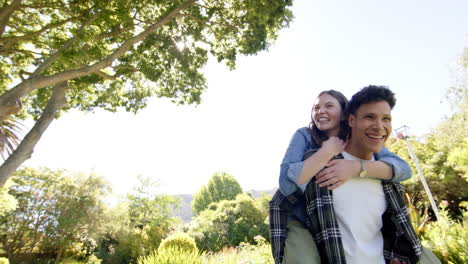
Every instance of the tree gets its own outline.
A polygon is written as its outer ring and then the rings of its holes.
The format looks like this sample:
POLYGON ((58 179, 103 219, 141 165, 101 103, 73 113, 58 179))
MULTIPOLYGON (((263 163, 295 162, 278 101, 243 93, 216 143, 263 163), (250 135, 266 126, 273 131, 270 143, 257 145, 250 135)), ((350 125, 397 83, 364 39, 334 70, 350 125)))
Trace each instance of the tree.
POLYGON ((112 210, 107 228, 99 242, 97 255, 103 260, 103 264, 108 263, 135 263, 138 257, 146 255, 158 248, 162 240, 166 236, 177 221, 172 216, 172 209, 178 206, 179 201, 173 197, 166 195, 157 193, 157 184, 149 177, 140 176, 138 178, 138 183, 130 193, 126 197, 125 201, 112 210))
POLYGON ((101 1, 97 0, 5 0, 0 8, 0 121, 21 111, 21 104, 26 106, 22 114, 30 114, 38 121, 15 151, 0 168, 0 187, 4 184, 7 178, 30 156, 35 145, 52 120, 61 110, 65 111, 72 108, 88 111, 98 108, 114 111, 120 108, 135 112, 146 106, 147 98, 153 96, 166 97, 179 104, 200 102, 200 95, 206 88, 206 81, 200 70, 206 63, 210 54, 219 62, 223 61, 233 70, 238 55, 252 55, 267 49, 281 28, 287 27, 292 19, 290 8, 292 1, 286 0, 138 0, 101 1))
POLYGON ((60 261, 63 252, 75 242, 85 242, 88 238, 92 238, 94 230, 103 223, 100 217, 103 213, 104 204, 101 200, 108 193, 108 185, 100 178, 92 175, 88 176, 81 175, 69 176, 63 171, 54 171, 47 169, 25 169, 17 171, 13 178, 15 183, 10 190, 10 194, 15 197, 18 202, 17 209, 0 218, 0 232, 2 236, 0 244, 7 254, 10 260, 20 258, 25 254, 47 254, 56 256, 56 262, 60 261))
POLYGON ((188 233, 195 238, 198 249, 216 252, 226 246, 237 246, 242 242, 247 242, 252 244, 256 243, 254 237, 260 235, 264 237, 268 237, 269 228, 262 213, 258 203, 246 194, 240 194, 233 200, 224 200, 211 204, 210 208, 201 212, 198 216, 193 219, 190 225, 188 233))
POLYGON ((202 211, 208 208, 211 203, 218 202, 224 200, 234 200, 238 194, 242 193, 242 189, 240 185, 234 177, 224 172, 218 172, 213 175, 210 179, 207 185, 202 186, 201 190, 197 192, 194 196, 192 203, 192 210, 194 215, 198 215, 202 211))

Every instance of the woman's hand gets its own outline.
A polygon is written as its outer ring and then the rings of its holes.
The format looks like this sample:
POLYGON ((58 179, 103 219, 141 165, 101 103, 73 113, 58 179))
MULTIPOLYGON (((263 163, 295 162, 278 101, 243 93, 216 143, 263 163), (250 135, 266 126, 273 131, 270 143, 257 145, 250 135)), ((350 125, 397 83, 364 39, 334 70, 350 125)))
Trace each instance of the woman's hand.
POLYGON ((336 159, 328 162, 324 170, 320 171, 316 177, 316 180, 320 187, 328 187, 329 190, 333 190, 340 186, 348 180, 355 176, 359 174, 360 168, 360 164, 358 160, 352 160, 336 159))
POLYGON ((332 156, 332 157, 337 155, 344 151, 346 144, 344 141, 339 138, 335 136, 333 136, 323 142, 321 147, 324 151, 332 156))

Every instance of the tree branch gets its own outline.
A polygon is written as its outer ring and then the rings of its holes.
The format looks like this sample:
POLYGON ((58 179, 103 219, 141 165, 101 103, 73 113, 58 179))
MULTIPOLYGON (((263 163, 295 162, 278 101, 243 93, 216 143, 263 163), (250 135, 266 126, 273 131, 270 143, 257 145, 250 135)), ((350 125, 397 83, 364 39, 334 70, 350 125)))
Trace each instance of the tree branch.
POLYGON ((78 19, 80 17, 73 17, 56 23, 52 23, 47 25, 36 31, 25 33, 24 35, 11 37, 0 38, 0 43, 4 44, 3 45, 2 49, 7 49, 12 46, 21 41, 29 40, 33 38, 50 29, 59 27, 67 23, 78 19))
POLYGON ((63 51, 67 49, 78 39, 80 34, 84 31, 85 27, 91 23, 98 17, 98 13, 97 13, 91 17, 84 23, 83 24, 73 37, 66 42, 60 49, 53 54, 40 65, 33 73, 32 77, 36 77, 38 76, 48 67, 54 62, 55 62, 58 57, 63 51))
POLYGON ((65 92, 68 87, 68 82, 61 82, 54 87, 54 90, 52 95, 40 118, 18 146, 16 149, 0 167, 0 187, 2 187, 10 176, 23 162, 31 157, 34 148, 44 132, 49 126, 58 110, 66 104, 65 92))
POLYGON ((101 40, 103 39, 112 37, 117 36, 123 33, 124 33, 130 29, 131 29, 135 26, 128 26, 130 27, 120 28, 120 26, 117 30, 110 32, 102 33, 95 37, 96 40, 101 40))
POLYGON ((8 21, 13 13, 16 11, 21 4, 21 0, 13 0, 11 4, 9 5, 5 2, 3 6, 0 9, 0 36, 3 35, 4 31, 8 21))
POLYGON ((180 16, 183 16, 188 17, 200 23, 204 24, 208 24, 208 21, 206 20, 201 19, 194 16, 190 14, 180 14, 180 16))
POLYGON ((22 53, 29 56, 38 55, 44 56, 43 55, 45 54, 36 52, 30 50, 14 49, 5 49, 0 46, 0 54, 4 54, 13 53, 15 52, 22 53))
MULTIPOLYGON (((114 60, 122 56, 135 44, 141 41, 153 33, 160 27, 170 22, 181 11, 194 4, 195 0, 189 0, 182 5, 172 10, 158 21, 139 34, 123 42, 119 48, 118 48, 111 54, 94 64, 86 67, 71 70, 44 77, 40 76, 32 76, 4 93, 0 97, 0 119, 5 118, 5 114, 2 109, 14 104, 15 101, 20 99, 35 90, 62 82, 88 75, 105 68, 111 65, 114 60)), ((39 67, 44 68, 47 61, 39 67)))
POLYGON ((116 80, 117 77, 114 75, 109 75, 101 71, 97 71, 94 73, 101 77, 108 80, 116 80))

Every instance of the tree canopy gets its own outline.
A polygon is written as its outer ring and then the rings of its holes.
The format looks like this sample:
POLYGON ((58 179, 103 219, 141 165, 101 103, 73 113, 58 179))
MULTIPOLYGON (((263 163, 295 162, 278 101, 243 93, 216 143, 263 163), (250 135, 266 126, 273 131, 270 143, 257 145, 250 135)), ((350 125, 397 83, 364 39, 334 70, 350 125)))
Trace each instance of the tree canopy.
POLYGON ((30 156, 35 145, 52 120, 60 111, 75 108, 86 111, 98 108, 114 111, 121 108, 135 112, 146 106, 147 100, 150 96, 166 97, 179 104, 200 102, 200 96, 206 88, 206 81, 201 71, 211 54, 218 62, 225 62, 231 69, 235 67, 236 57, 241 54, 251 55, 268 48, 280 29, 289 25, 293 15, 289 8, 293 2, 289 0, 164 0, 159 1, 137 0, 102 1, 96 0, 2 0, 0 8, 0 122, 19 112, 23 116, 30 114, 38 121, 16 150, 0 168, 0 187, 4 184, 9 175, 30 156))
POLYGON ((18 201, 15 210, 10 211, 4 215, 0 215, 0 246, 6 253, 10 260, 20 259, 31 253, 55 254, 58 262, 64 251, 75 243, 86 243, 98 227, 103 224, 101 217, 105 206, 102 200, 109 191, 109 187, 102 178, 92 175, 87 176, 81 175, 67 175, 62 171, 54 171, 47 169, 27 169, 18 170, 12 178, 14 182, 10 189, 10 194, 18 201))
POLYGON ((242 193, 242 189, 240 185, 234 177, 224 172, 218 172, 213 175, 210 179, 208 183, 199 190, 194 196, 192 203, 192 210, 194 215, 198 215, 202 211, 208 208, 210 204, 224 200, 234 200, 238 194, 242 193))

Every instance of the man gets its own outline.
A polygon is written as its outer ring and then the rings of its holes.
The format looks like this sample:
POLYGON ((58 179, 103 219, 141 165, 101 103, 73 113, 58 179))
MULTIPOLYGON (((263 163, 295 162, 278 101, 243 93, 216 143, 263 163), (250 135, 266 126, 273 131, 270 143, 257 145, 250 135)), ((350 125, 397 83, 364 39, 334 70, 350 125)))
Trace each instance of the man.
MULTIPOLYGON (((366 178, 365 161, 374 159, 374 154, 381 150, 392 131, 391 118, 391 111, 395 103, 394 95, 387 87, 377 86, 367 86, 353 96, 348 107, 348 123, 350 127, 351 135, 345 151, 338 157, 353 160, 360 160, 361 168, 360 177, 355 177, 333 191, 318 186, 314 177, 305 190, 306 210, 307 217, 306 225, 313 237, 315 245, 311 245, 310 250, 318 250, 317 259, 299 260, 299 263, 367 263, 371 264, 382 263, 418 263, 422 254, 421 244, 412 227, 409 218, 408 211, 403 198, 403 188, 400 184, 368 178, 366 178)), ((296 193, 290 196, 280 200, 275 196, 270 204, 271 208, 277 205, 285 211, 294 204, 300 193, 296 193)), ((280 212, 280 216, 270 217, 271 230, 280 231, 277 227, 285 228, 286 217, 280 212)), ((283 243, 278 243, 272 234, 272 247, 276 263, 280 262, 283 243)), ((420 263, 441 263, 429 252, 425 252, 423 259, 420 263)), ((311 150, 304 159, 309 155, 313 154, 315 150, 311 150)))

